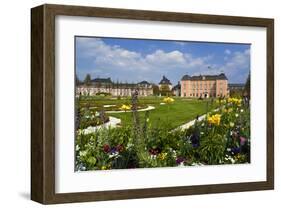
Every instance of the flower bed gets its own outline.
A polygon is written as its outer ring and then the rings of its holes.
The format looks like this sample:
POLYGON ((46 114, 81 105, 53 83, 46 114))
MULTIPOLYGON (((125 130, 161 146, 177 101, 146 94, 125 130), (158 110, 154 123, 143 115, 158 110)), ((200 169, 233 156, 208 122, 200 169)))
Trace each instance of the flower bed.
POLYGON ((90 108, 83 108, 79 110, 76 117, 76 127, 80 129, 84 129, 90 126, 97 126, 105 123, 109 121, 109 117, 108 116, 104 114, 94 110, 90 108))
MULTIPOLYGON (((126 110, 130 110, 131 108, 132 107, 128 104, 124 104, 110 105, 105 105, 92 103, 88 102, 89 103, 84 102, 83 104, 81 101, 80 106, 81 110, 89 108, 98 111, 102 110, 107 111, 115 111, 126 110)), ((149 106, 146 104, 138 104, 137 108, 138 110, 147 108, 149 106)))
POLYGON ((172 131, 168 124, 165 126, 154 126, 150 123, 148 115, 142 121, 134 123, 133 126, 124 126, 117 128, 101 129, 95 133, 85 134, 78 130, 76 140, 76 170, 99 170, 112 169, 135 168, 168 167, 177 166, 209 165, 240 163, 250 163, 250 111, 247 104, 240 99, 235 98, 231 98, 227 100, 219 100, 218 102, 221 106, 218 111, 208 113, 204 120, 195 122, 193 126, 186 130, 178 130, 172 131))

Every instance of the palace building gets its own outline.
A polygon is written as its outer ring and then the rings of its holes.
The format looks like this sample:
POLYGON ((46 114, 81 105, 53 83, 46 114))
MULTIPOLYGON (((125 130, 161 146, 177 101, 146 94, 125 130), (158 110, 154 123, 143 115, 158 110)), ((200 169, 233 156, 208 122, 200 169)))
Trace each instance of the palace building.
POLYGON ((199 98, 220 97, 226 97, 229 95, 228 86, 228 80, 224 73, 222 73, 218 75, 204 75, 194 76, 184 75, 181 80, 180 82, 181 86, 181 97, 192 97, 199 98))
POLYGON ((169 79, 166 78, 168 77, 163 76, 160 82, 159 83, 159 89, 163 89, 167 88, 169 90, 173 89, 172 88, 172 84, 169 79))
POLYGON ((84 85, 84 84, 76 86, 76 95, 88 95, 92 96, 102 94, 109 94, 113 96, 131 96, 134 91, 138 89, 139 96, 148 96, 153 94, 153 91, 152 84, 148 83, 147 81, 143 81, 138 83, 130 83, 114 82, 109 78, 96 78, 92 80, 91 81, 89 85, 84 85))

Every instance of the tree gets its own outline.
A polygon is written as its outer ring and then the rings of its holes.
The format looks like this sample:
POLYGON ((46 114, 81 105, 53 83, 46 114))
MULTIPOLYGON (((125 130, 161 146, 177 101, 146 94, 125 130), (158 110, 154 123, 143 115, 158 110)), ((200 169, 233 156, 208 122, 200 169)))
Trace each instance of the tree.
POLYGON ((84 84, 88 86, 91 85, 91 78, 90 74, 87 74, 84 80, 84 84))
POLYGON ((250 75, 249 73, 244 89, 244 94, 243 92, 244 96, 248 96, 246 97, 250 98, 250 75))
POLYGON ((75 75, 75 83, 76 85, 80 85, 81 83, 81 82, 78 77, 76 73, 75 75))

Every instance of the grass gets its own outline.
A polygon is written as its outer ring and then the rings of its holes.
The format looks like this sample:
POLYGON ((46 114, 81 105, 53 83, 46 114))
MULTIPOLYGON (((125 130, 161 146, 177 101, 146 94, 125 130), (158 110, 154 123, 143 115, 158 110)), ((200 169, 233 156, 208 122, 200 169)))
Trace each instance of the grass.
MULTIPOLYGON (((207 102, 208 104, 208 111, 215 108, 215 101, 212 106, 210 100, 206 100, 188 99, 176 97, 174 102, 171 104, 160 105, 163 101, 163 97, 143 97, 139 99, 139 104, 143 104, 150 105, 155 107, 155 109, 149 111, 149 121, 152 126, 156 126, 169 125, 171 128, 175 128, 194 119, 198 116, 205 114, 207 111, 207 102)), ((117 104, 130 104, 130 98, 123 98, 118 100, 107 97, 88 97, 87 101, 90 106, 96 106, 101 107, 102 105, 117 104)), ((131 111, 126 113, 111 113, 107 115, 121 119, 121 125, 132 125, 132 115, 131 111)), ((142 123, 145 119, 145 112, 139 112, 139 117, 142 123)), ((85 98, 80 101, 80 103, 86 103, 85 98)))

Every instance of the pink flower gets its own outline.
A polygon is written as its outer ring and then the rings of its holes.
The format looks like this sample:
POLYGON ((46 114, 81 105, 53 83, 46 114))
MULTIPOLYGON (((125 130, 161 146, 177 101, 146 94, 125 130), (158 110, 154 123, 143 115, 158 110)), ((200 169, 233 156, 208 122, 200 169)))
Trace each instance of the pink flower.
POLYGON ((240 136, 240 145, 244 145, 246 143, 247 139, 247 138, 240 136))

